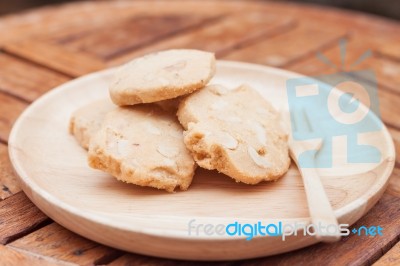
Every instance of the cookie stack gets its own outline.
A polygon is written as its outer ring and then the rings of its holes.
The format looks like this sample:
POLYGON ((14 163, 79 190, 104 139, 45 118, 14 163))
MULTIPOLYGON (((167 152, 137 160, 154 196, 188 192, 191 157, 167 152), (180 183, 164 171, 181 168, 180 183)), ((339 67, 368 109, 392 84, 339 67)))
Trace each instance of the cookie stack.
POLYGON ((172 192, 178 187, 182 190, 187 190, 191 183, 197 165, 206 169, 219 171, 240 182, 248 184, 256 184, 264 180, 276 180, 288 170, 290 162, 288 151, 287 136, 279 124, 279 115, 269 103, 254 90, 245 84, 232 89, 216 84, 207 85, 215 73, 215 56, 211 53, 195 50, 181 49, 154 53, 136 59, 121 67, 115 74, 114 80, 110 86, 110 98, 94 102, 75 111, 70 119, 70 130, 82 147, 88 150, 88 162, 91 167, 107 172, 119 180, 129 183, 161 189, 172 192))

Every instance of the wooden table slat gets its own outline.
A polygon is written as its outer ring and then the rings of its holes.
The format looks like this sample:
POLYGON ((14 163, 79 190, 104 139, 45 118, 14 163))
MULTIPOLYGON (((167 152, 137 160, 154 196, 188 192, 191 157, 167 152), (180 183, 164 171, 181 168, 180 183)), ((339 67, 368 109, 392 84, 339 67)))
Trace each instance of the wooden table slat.
POLYGON ((21 190, 20 186, 9 159, 7 146, 3 144, 0 144, 0 201, 5 199, 21 191, 21 190))
POLYGON ((169 259, 165 259, 161 260, 157 258, 135 254, 127 254, 123 256, 108 264, 108 266, 130 266, 139 265, 148 266, 152 265, 173 266, 188 266, 186 265, 195 266, 237 266, 242 264, 237 262, 231 261, 221 262, 187 261, 181 261, 169 259))
POLYGON ((4 46, 6 52, 13 54, 62 73, 71 77, 75 77, 99 70, 104 68, 104 63, 100 60, 93 56, 84 52, 72 52, 60 46, 40 41, 23 41, 15 43, 10 43, 4 46))
POLYGON ((393 173, 390 178, 388 188, 386 192, 387 193, 388 193, 395 196, 400 197, 400 165, 396 166, 398 167, 395 167, 393 173))
POLYGON ((395 127, 396 129, 400 129, 400 120, 395 116, 392 114, 400 113, 400 105, 398 104, 400 100, 400 94, 395 94, 389 91, 385 90, 380 86, 378 86, 379 107, 380 113, 381 118, 384 123, 389 126, 395 127))
POLYGON ((395 148, 396 152, 396 163, 399 168, 400 166, 400 134, 400 130, 391 128, 389 128, 389 131, 394 141, 395 148))
MULTIPOLYGON (((189 1, 183 5, 178 2, 174 3, 154 3, 150 6, 146 1, 135 1, 135 3, 130 3, 127 1, 120 1, 116 4, 111 1, 105 1, 97 2, 86 1, 84 2, 72 3, 60 5, 47 6, 33 10, 26 11, 23 15, 17 14, 12 14, 1 18, 0 23, 0 44, 27 39, 55 40, 75 38, 94 31, 98 31, 105 27, 124 20, 139 16, 169 15, 173 16, 191 13, 195 11, 197 15, 208 16, 217 16, 227 12, 239 11, 243 9, 242 6, 248 6, 248 4, 238 3, 226 6, 225 4, 221 3, 206 2, 199 6, 195 1, 189 1), (21 15, 25 19, 20 19, 21 15)), ((259 4, 251 4, 254 8, 258 8, 259 4)))
POLYGON ((383 44, 382 47, 379 48, 377 52, 384 57, 386 57, 390 58, 399 62, 400 60, 400 51, 399 44, 400 40, 397 40, 397 42, 392 42, 383 44))
MULTIPOLYGON (((17 58, 14 56, 3 53, 0 52, 0 91, 4 91, 5 93, 14 95, 26 102, 31 102, 44 93, 58 85, 68 81, 70 78, 66 76, 48 69, 49 68, 42 67, 32 63, 24 59, 17 58)), ((10 107, 8 110, 2 110, 2 112, 13 111, 10 107)))
POLYGON ((317 25, 310 25, 299 21, 299 25, 293 30, 263 41, 258 42, 245 48, 236 50, 224 57, 226 59, 244 61, 255 63, 264 64, 277 67, 283 67, 292 62, 309 56, 315 53, 319 49, 335 44, 340 38, 344 38, 347 33, 345 29, 337 30, 326 29, 317 25))
POLYGON ((400 242, 398 242, 394 247, 389 250, 389 252, 388 252, 375 263, 372 265, 377 266, 396 266, 400 265, 400 242))
POLYGON ((150 44, 158 40, 166 37, 175 35, 184 31, 203 25, 211 20, 217 19, 213 17, 205 17, 189 15, 179 15, 177 16, 143 16, 124 21, 118 24, 114 24, 92 33, 70 41, 63 42, 63 46, 74 51, 82 51, 103 59, 110 59, 122 54, 135 48, 150 44))
POLYGON ((21 101, 16 98, 0 92, 0 141, 7 142, 12 126, 18 117, 26 107, 27 103, 21 101))
POLYGON ((120 251, 101 245, 77 235, 55 223, 53 223, 44 227, 7 245, 21 250, 25 250, 38 255, 46 257, 50 257, 60 261, 71 262, 80 265, 103 264, 113 260, 120 255, 120 251))
POLYGON ((246 15, 240 14, 235 14, 228 16, 209 24, 205 27, 201 27, 177 36, 168 38, 142 48, 125 54, 109 61, 109 65, 117 65, 128 61, 137 56, 156 51, 174 48, 188 48, 205 50, 215 52, 218 57, 228 52, 236 47, 242 46, 255 41, 260 38, 264 38, 281 33, 294 27, 294 23, 293 19, 281 18, 273 15, 269 15, 261 12, 253 12, 246 15))
POLYGON ((23 192, 20 192, 0 202, 0 244, 5 244, 11 241, 27 234, 31 232, 39 227, 44 224, 49 222, 51 220, 39 210, 26 196, 23 192))
MULTIPOLYGON (((383 57, 375 56, 370 59, 365 61, 364 67, 374 70, 376 74, 376 78, 380 84, 396 93, 400 94, 400 62, 393 61, 383 57)), ((371 77, 364 77, 368 80, 371 77)), ((359 66, 363 68, 363 65, 359 66)))
POLYGON ((47 258, 30 255, 29 253, 24 253, 14 249, 1 245, 0 246, 0 264, 3 266, 27 265, 32 266, 73 266, 77 264, 64 263, 53 260, 47 258))

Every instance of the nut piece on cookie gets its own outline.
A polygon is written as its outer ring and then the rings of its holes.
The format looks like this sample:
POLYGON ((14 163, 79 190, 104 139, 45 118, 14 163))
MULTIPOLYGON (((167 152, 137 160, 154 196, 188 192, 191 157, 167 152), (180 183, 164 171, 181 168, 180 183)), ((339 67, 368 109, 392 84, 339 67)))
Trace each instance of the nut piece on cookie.
POLYGON ((193 159, 183 143, 183 130, 173 113, 165 112, 156 105, 150 104, 119 108, 107 114, 100 129, 90 143, 88 158, 89 166, 108 172, 119 180, 137 185, 153 187, 172 192, 178 187, 182 190, 187 190, 192 180, 196 165, 193 159))
POLYGON ((75 136, 75 137, 78 142, 83 148, 88 149, 91 138, 95 135, 100 128, 103 120, 106 114, 113 109, 118 108, 108 99, 103 99, 91 103, 80 108, 73 113, 70 119, 69 128, 70 133, 75 136))
POLYGON ((267 101, 253 89, 245 85, 231 90, 219 85, 210 85, 188 96, 181 101, 177 114, 180 122, 185 129, 184 136, 185 145, 191 152, 198 165, 206 169, 215 169, 231 177, 237 181, 249 184, 256 184, 264 180, 268 181, 277 179, 287 172, 290 162, 287 140, 287 136, 280 127, 279 115, 267 101))
POLYGON ((113 102, 119 106, 132 105, 140 103, 150 103, 173 98, 193 92, 205 86, 213 76, 215 72, 215 57, 213 53, 196 50, 186 49, 175 49, 149 54, 133 60, 120 68, 116 73, 113 81, 110 87, 110 95, 113 102))

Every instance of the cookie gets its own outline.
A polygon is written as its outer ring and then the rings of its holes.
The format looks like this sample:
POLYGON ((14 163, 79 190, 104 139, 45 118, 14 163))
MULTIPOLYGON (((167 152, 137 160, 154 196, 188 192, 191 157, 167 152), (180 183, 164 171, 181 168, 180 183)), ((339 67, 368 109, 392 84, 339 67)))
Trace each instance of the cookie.
POLYGON ((101 128, 89 144, 88 161, 91 167, 105 171, 122 181, 142 186, 148 186, 172 192, 178 187, 182 190, 186 190, 191 183, 196 165, 193 159, 183 143, 183 130, 175 115, 164 111, 154 104, 148 104, 129 107, 119 108, 108 113, 104 119, 101 128))
POLYGON ((117 108, 108 98, 103 100, 99 100, 84 106, 75 111, 72 115, 70 119, 69 128, 69 132, 74 135, 79 144, 84 148, 88 150, 89 144, 91 139, 100 128, 103 120, 106 114, 113 109, 117 108))
POLYGON ((230 90, 222 86, 216 85, 210 85, 188 96, 181 101, 177 114, 180 122, 185 129, 184 136, 185 145, 191 152, 195 160, 200 167, 211 170, 215 169, 231 177, 237 181, 249 184, 256 184, 264 180, 269 181, 277 179, 287 172, 290 162, 287 140, 287 136, 280 126, 278 113, 264 98, 249 86, 243 85, 235 89, 230 90))
POLYGON ((120 68, 116 73, 114 79, 109 88, 111 98, 114 103, 120 106, 133 105, 140 103, 150 103, 173 98, 193 92, 205 86, 215 73, 215 58, 213 53, 196 50, 184 49, 175 49, 150 54, 133 60, 120 68))

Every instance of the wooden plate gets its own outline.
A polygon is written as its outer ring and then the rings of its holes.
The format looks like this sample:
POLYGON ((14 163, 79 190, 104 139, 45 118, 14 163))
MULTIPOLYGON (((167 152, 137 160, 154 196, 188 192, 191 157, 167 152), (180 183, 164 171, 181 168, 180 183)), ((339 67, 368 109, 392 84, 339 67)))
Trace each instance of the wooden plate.
MULTIPOLYGON (((117 248, 133 252, 168 258, 206 260, 229 260, 265 256, 289 251, 317 243, 313 236, 290 236, 283 241, 281 237, 259 236, 247 241, 246 236, 206 235, 199 224, 227 225, 236 221, 243 223, 261 221, 265 223, 281 221, 285 223, 310 221, 301 177, 294 163, 283 178, 276 182, 252 186, 236 183, 229 178, 215 172, 198 169, 192 185, 188 191, 171 194, 153 189, 139 187, 119 182, 106 174, 87 167, 86 153, 68 133, 68 124, 71 113, 78 108, 92 101, 108 96, 108 83, 114 71, 110 69, 88 75, 66 83, 48 93, 32 104, 21 116, 14 126, 9 143, 10 157, 16 171, 20 177, 23 189, 30 199, 47 215, 70 230, 95 241, 117 248), (199 235, 192 229, 189 236, 189 222, 194 219, 191 225, 198 229, 199 235)), ((339 164, 328 170, 321 170, 322 181, 340 223, 352 224, 369 210, 377 201, 383 193, 394 165, 394 144, 384 125, 379 132, 359 134, 359 142, 375 145, 386 159, 378 164, 339 164)), ((243 83, 250 84, 279 109, 287 107, 286 80, 300 75, 274 68, 235 62, 219 61, 217 74, 212 82, 233 86, 243 83)))

